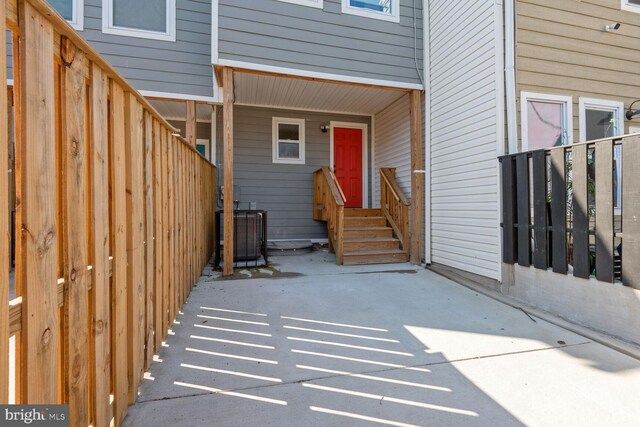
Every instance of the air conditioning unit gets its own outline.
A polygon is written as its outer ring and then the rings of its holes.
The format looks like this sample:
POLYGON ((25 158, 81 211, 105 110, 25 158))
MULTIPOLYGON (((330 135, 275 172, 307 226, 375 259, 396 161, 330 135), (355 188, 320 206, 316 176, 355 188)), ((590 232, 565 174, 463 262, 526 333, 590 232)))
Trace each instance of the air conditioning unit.
MULTIPOLYGON (((234 225, 233 229, 234 239, 234 245, 233 249, 234 257, 234 266, 239 267, 247 267, 263 265, 267 265, 267 212, 259 210, 235 210, 233 215, 234 217, 234 225)), ((218 236, 222 236, 224 231, 222 226, 223 222, 224 212, 221 211, 216 213, 216 218, 218 226, 218 236)), ((217 242, 214 262, 216 267, 218 267, 222 258, 222 251, 219 239, 217 242)))

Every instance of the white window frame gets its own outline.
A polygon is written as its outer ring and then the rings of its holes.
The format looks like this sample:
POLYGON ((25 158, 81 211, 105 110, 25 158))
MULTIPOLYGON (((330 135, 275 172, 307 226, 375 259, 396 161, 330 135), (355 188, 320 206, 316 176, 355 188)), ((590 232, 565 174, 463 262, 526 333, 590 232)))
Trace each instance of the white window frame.
MULTIPOLYGON (((624 103, 620 101, 615 101, 600 99, 581 97, 579 99, 579 120, 580 142, 586 142, 586 109, 593 109, 614 112, 616 123, 617 125, 614 132, 614 136, 619 136, 624 134, 624 103)), ((614 198, 620 203, 622 200, 622 185, 618 185, 614 198)), ((614 150, 614 161, 621 167, 622 161, 619 154, 619 150, 614 150)), ((617 177, 618 183, 622 183, 622 171, 619 166, 617 169, 617 177)), ((614 208, 614 215, 621 215, 621 207, 619 206, 614 208)))
POLYGON ((564 118, 565 136, 563 145, 569 145, 573 143, 573 100, 571 96, 566 96, 546 94, 527 92, 521 92, 520 98, 521 102, 521 130, 522 152, 529 151, 528 132, 528 125, 527 106, 529 101, 537 101, 550 103, 563 104, 564 106, 564 118))
POLYGON ((161 32, 124 27, 118 27, 113 24, 113 0, 102 0, 102 32, 106 34, 111 34, 124 36, 176 42, 176 0, 165 0, 166 4, 166 32, 161 32))
POLYGON ((83 31, 84 21, 84 0, 72 0, 72 19, 67 21, 75 30, 79 31, 83 31))
POLYGON ((272 162, 278 164, 305 164, 305 120, 303 119, 286 118, 278 117, 272 117, 272 162), (278 130, 280 124, 289 124, 298 125, 299 129, 299 137, 298 141, 284 140, 279 140, 278 135, 279 134, 278 130), (287 158, 279 158, 279 142, 292 143, 299 143, 299 156, 297 159, 287 158))
POLYGON ((580 97, 579 100, 579 122, 580 142, 586 141, 586 109, 593 109, 605 111, 610 111, 614 112, 616 123, 616 128, 614 134, 614 136, 624 135, 624 104, 623 102, 592 98, 580 97))
POLYGON ((278 0, 278 1, 290 3, 305 6, 323 9, 323 0, 278 0))
POLYGON ((626 0, 621 0, 621 9, 624 10, 637 13, 640 13, 640 5, 632 4, 630 3, 626 0))
POLYGON ((391 14, 380 12, 375 11, 368 9, 351 6, 349 3, 349 0, 342 0, 342 13, 383 20, 399 23, 400 21, 400 7, 399 0, 391 0, 392 4, 391 10, 391 14))

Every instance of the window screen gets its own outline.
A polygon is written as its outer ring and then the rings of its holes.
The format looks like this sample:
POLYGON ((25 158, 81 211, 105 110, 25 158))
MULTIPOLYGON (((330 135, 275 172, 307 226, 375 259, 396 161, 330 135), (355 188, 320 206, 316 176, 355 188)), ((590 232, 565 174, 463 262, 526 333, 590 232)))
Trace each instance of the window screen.
POLYGON ((120 27, 167 33, 167 7, 166 0, 138 0, 134 1, 128 0, 113 0, 113 26, 120 27))
POLYGON ((64 18, 69 21, 73 20, 73 0, 48 0, 49 2, 64 18))

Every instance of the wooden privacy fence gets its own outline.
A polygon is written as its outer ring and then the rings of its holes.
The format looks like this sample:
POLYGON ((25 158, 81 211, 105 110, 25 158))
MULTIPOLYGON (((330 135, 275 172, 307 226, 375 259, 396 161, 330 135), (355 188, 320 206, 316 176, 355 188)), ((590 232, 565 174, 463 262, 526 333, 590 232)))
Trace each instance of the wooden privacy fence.
POLYGON ((396 172, 395 168, 380 168, 380 202, 381 210, 394 231, 395 234, 400 241, 404 252, 409 256, 410 251, 409 232, 409 213, 410 203, 396 180, 396 172))
MULTIPOLYGON (((9 263, 8 173, 0 173, 0 349, 0 404, 9 401, 9 337, 15 338, 15 403, 70 404, 70 425, 108 426, 112 420, 118 426, 126 415, 128 405, 135 401, 140 381, 194 283, 212 254, 214 245, 215 168, 186 143, 160 115, 43 0, 0 1, 0 23, 9 27, 13 40, 16 187, 17 199, 15 281, 16 299, 9 301, 9 263)), ((7 125, 6 49, 5 27, 0 32, 0 124, 7 125)), ((0 163, 7 165, 9 128, 0 129, 0 163)))
POLYGON ((550 268, 556 273, 567 274, 571 265, 575 277, 588 278, 594 275, 599 280, 612 283, 616 277, 621 278, 624 285, 640 290, 640 135, 631 135, 505 156, 500 159, 502 171, 503 221, 503 262, 546 270, 550 268), (621 270, 616 275, 616 264, 621 262, 621 270))

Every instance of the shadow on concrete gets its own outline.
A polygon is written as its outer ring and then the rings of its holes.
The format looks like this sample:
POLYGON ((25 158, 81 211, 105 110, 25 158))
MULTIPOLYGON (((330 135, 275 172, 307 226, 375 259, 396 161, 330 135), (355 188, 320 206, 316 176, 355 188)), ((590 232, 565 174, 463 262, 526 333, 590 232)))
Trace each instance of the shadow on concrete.
POLYGON ((153 425, 355 425, 376 423, 399 426, 418 425, 520 425, 542 420, 562 422, 563 415, 574 421, 590 417, 589 408, 581 408, 580 415, 565 411, 559 415, 547 409, 568 393, 581 394, 569 384, 593 380, 584 373, 594 370, 574 360, 610 361, 615 371, 638 370, 640 363, 592 343, 586 339, 473 292, 432 273, 412 266, 367 266, 347 268, 324 262, 332 256, 323 253, 284 260, 278 269, 305 274, 283 280, 258 279, 230 281, 206 277, 196 286, 141 388, 138 403, 132 407, 126 425, 136 426, 153 425), (531 404, 532 393, 539 398, 535 406, 531 404))

